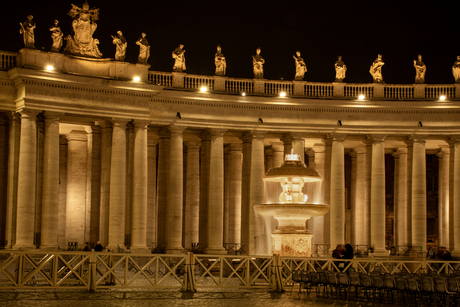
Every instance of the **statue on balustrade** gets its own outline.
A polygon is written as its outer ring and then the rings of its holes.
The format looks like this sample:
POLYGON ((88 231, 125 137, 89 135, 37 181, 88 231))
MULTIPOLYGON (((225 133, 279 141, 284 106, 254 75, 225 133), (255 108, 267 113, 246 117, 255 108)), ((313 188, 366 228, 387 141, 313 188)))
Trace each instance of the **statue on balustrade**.
POLYGON ((215 71, 215 75, 222 76, 224 76, 226 73, 226 66, 227 66, 225 57, 221 51, 221 47, 219 44, 217 47, 217 51, 215 54, 215 64, 216 68, 215 71))
POLYGON ((20 32, 23 36, 25 47, 26 48, 30 48, 35 49, 35 47, 34 42, 35 44, 34 35, 34 30, 36 26, 35 22, 33 20, 32 21, 33 17, 32 15, 27 15, 27 20, 19 24, 21 25, 20 32))
POLYGON ((175 60, 175 63, 173 67, 173 72, 183 72, 185 69, 186 71, 185 58, 185 54, 184 56, 185 50, 183 50, 184 46, 185 45, 180 44, 172 53, 172 58, 176 59, 175 60))
POLYGON ((51 52, 59 52, 63 44, 63 34, 60 27, 58 25, 58 20, 54 20, 54 26, 53 24, 50 28, 51 33, 52 31, 51 37, 53 41, 53 43, 51 47, 51 52))
POLYGON ((142 33, 140 38, 136 41, 136 44, 139 45, 139 50, 138 63, 143 64, 147 64, 148 59, 150 56, 150 46, 147 39, 146 38, 146 34, 144 33, 142 33))
POLYGON ((301 81, 304 79, 304 75, 307 71, 307 68, 305 63, 301 55, 300 51, 296 51, 296 55, 293 55, 293 57, 295 61, 296 70, 295 79, 293 79, 297 81, 301 81))
POLYGON ((426 66, 422 60, 422 56, 420 55, 418 55, 418 59, 416 60, 414 60, 414 67, 416 71, 415 82, 416 83, 425 83, 425 80, 426 66))
POLYGON ((381 70, 383 65, 385 64, 382 59, 382 55, 380 54, 379 53, 377 58, 372 64, 369 71, 373 78, 373 80, 375 83, 379 83, 383 82, 383 79, 381 70))
POLYGON ((121 31, 117 31, 117 32, 116 36, 112 36, 113 40, 113 44, 117 46, 116 47, 115 60, 120 61, 124 61, 126 53, 127 46, 127 42, 123 35, 121 31))
POLYGON ((460 56, 457 56, 457 60, 454 63, 452 68, 452 72, 456 83, 460 83, 460 56))
POLYGON ((336 73, 335 82, 343 82, 343 81, 345 77, 347 68, 343 61, 342 60, 342 56, 338 56, 338 60, 335 63, 335 69, 336 73))
POLYGON ((260 54, 261 50, 260 48, 257 48, 256 53, 257 54, 252 56, 253 60, 253 64, 254 78, 257 78, 262 79, 263 77, 263 66, 265 62, 265 61, 260 54))
POLYGON ((72 24, 73 32, 74 32, 73 36, 69 35, 65 38, 66 42, 66 46, 64 52, 69 54, 93 57, 100 58, 102 55, 98 48, 99 41, 92 37, 97 27, 96 21, 99 19, 99 9, 94 8, 89 10, 89 5, 86 1, 81 8, 71 3, 72 8, 68 13, 73 19, 72 24))

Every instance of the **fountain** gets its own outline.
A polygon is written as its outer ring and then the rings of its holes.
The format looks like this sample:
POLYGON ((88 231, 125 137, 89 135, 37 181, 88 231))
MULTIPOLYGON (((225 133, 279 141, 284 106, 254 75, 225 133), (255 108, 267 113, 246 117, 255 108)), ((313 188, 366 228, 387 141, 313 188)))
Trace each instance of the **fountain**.
POLYGON ((317 171, 311 168, 307 168, 300 158, 300 155, 296 154, 291 149, 291 154, 287 154, 284 162, 280 167, 272 168, 268 171, 263 179, 267 187, 267 182, 272 182, 279 183, 282 189, 278 199, 274 202, 254 206, 255 211, 263 216, 268 217, 273 216, 279 223, 277 229, 273 232, 272 237, 273 253, 283 256, 304 257, 311 257, 311 240, 313 236, 306 227, 306 221, 312 217, 325 215, 329 210, 329 206, 322 204, 307 204, 308 196, 303 193, 303 188, 310 184, 318 182, 322 180, 317 171))

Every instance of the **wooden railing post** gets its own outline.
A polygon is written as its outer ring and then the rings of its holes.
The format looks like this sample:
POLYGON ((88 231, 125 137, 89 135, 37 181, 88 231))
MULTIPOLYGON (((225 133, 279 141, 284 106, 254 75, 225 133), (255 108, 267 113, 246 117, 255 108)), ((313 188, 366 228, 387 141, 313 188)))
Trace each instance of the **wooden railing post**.
POLYGON ((89 291, 92 292, 96 292, 96 256, 95 251, 93 248, 90 253, 89 268, 89 291))

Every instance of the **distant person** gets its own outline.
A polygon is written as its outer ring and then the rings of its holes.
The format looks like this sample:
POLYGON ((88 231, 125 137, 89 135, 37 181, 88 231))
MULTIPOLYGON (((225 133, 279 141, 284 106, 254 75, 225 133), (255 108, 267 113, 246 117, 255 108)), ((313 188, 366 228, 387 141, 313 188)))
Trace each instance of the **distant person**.
POLYGON ((334 251, 333 249, 332 257, 340 259, 343 258, 344 254, 344 249, 343 245, 337 245, 336 249, 334 251))
POLYGON ((354 255, 354 250, 352 246, 350 245, 352 244, 346 244, 345 246, 345 250, 343 254, 343 259, 353 259, 354 255))
POLYGON ((86 242, 84 247, 83 250, 84 251, 91 251, 91 248, 88 242, 86 242))
POLYGON ((431 246, 429 246, 427 251, 426 258, 429 259, 433 259, 435 258, 435 254, 431 246))
POLYGON ((440 257, 440 259, 445 260, 451 260, 451 256, 450 252, 445 248, 447 247, 443 247, 442 253, 440 257))
POLYGON ((97 241, 97 243, 95 247, 95 251, 99 252, 103 251, 103 246, 102 246, 100 241, 97 241))

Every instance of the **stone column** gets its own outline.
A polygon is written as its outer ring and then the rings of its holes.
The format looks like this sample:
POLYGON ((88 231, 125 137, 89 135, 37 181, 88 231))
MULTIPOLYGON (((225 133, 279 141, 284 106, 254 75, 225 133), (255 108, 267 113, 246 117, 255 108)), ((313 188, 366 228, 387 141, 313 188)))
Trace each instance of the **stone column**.
POLYGON ((366 164, 366 147, 355 147, 352 156, 352 182, 353 183, 351 210, 352 239, 352 244, 361 245, 365 245, 364 232, 364 222, 368 217, 364 215, 365 177, 361 174, 365 174, 366 164))
POLYGON ((86 241, 93 243, 99 241, 101 230, 100 231, 101 209, 101 161, 102 157, 101 152, 102 137, 101 132, 101 127, 98 125, 92 125, 91 128, 87 129, 88 135, 87 184, 87 205, 88 209, 87 211, 88 219, 87 232, 89 233, 86 241))
POLYGON ((165 234, 166 238, 166 249, 167 253, 175 254, 183 252, 182 239, 182 226, 183 204, 183 133, 185 127, 170 126, 170 145, 169 168, 168 204, 166 211, 166 230, 165 234))
MULTIPOLYGON (((250 222, 249 227, 250 237, 249 254, 258 254, 264 252, 261 248, 265 242, 261 242, 264 232, 264 220, 261 215, 257 214, 254 209, 254 205, 264 204, 264 185, 263 181, 264 171, 264 142, 265 132, 253 131, 252 134, 253 135, 251 152, 251 167, 250 190, 250 222), (256 237, 258 238, 258 242, 256 244, 256 237), (259 250, 257 245, 260 245, 259 250)), ((267 250, 271 253, 271 246, 267 246, 267 250)), ((265 234, 265 235, 270 236, 272 234, 265 234)))
POLYGON ((101 194, 100 205, 101 209, 100 214, 100 241, 103 246, 108 246, 109 221, 110 193, 111 162, 112 150, 112 138, 113 130, 112 123, 108 121, 100 121, 101 131, 101 194))
POLYGON ((449 246, 449 166, 450 152, 448 148, 441 148, 437 154, 438 160, 438 237, 439 239, 438 246, 449 246))
POLYGON ((58 231, 58 245, 62 248, 67 248, 66 235, 66 210, 67 188, 67 160, 68 150, 67 139, 65 135, 59 135, 59 151, 60 149, 59 158, 59 202, 58 215, 59 217, 57 225, 58 231))
POLYGON ((273 157, 273 167, 279 167, 284 161, 284 147, 282 143, 274 142, 272 143, 270 143, 272 147, 273 157))
POLYGON ((241 203, 242 177, 242 144, 238 144, 232 143, 230 146, 230 175, 229 216, 228 243, 241 243, 241 203))
POLYGON ((250 208, 250 192, 251 162, 252 138, 251 133, 244 133, 240 138, 242 141, 242 152, 243 156, 242 169, 242 176, 241 199, 241 243, 246 246, 243 247, 249 254, 249 245, 251 240, 249 230, 251 209, 250 208))
POLYGON ((132 211, 133 202, 132 204, 133 196, 133 175, 134 163, 133 165, 134 157, 134 127, 132 122, 128 122, 126 126, 127 127, 126 132, 126 169, 126 200, 125 219, 124 242, 127 242, 129 248, 129 241, 133 242, 132 241, 132 211))
POLYGON ((36 173, 36 187, 35 194, 36 192, 35 201, 35 206, 34 237, 38 241, 34 244, 39 245, 40 243, 41 227, 42 205, 43 179, 43 172, 44 150, 44 132, 45 124, 43 114, 37 114, 37 153, 36 166, 37 164, 36 173))
MULTIPOLYGON (((331 163, 332 151, 332 141, 331 137, 326 139, 322 139, 325 145, 324 162, 324 174, 322 183, 323 185, 324 204, 331 206, 331 167, 332 161, 331 163)), ((325 215, 323 217, 323 241, 319 243, 330 244, 330 248, 334 249, 336 246, 331 246, 331 210, 325 215)))
POLYGON ((385 154, 384 145, 385 135, 369 135, 368 137, 372 142, 371 184, 370 193, 370 202, 371 206, 370 211, 370 245, 374 247, 374 255, 389 255, 385 248, 385 211, 386 207, 385 200, 385 154))
POLYGON ((291 134, 285 134, 279 139, 283 142, 284 148, 284 155, 289 154, 291 153, 292 145, 292 138, 291 134))
POLYGON ((3 114, 0 114, 0 240, 6 240, 5 236, 5 232, 7 207, 7 201, 8 167, 8 137, 9 133, 8 122, 8 118, 4 117, 3 114))
POLYGON ((185 248, 190 248, 192 243, 199 243, 199 220, 200 198, 200 142, 186 142, 187 156, 186 166, 187 166, 186 172, 185 205, 185 236, 184 240, 185 248))
POLYGON ((169 169, 170 147, 169 130, 166 128, 164 128, 158 132, 159 138, 159 154, 158 161, 157 196, 157 205, 158 209, 157 222, 157 242, 163 245, 166 241, 165 232, 167 226, 166 219, 166 210, 168 203, 167 195, 169 183, 169 169))
MULTIPOLYGON (((315 183, 309 183, 317 185, 313 192, 319 193, 319 198, 315 199, 319 204, 324 204, 325 168, 325 148, 324 144, 316 144, 308 151, 309 163, 309 167, 315 169, 320 175, 323 181, 315 183)), ((312 248, 316 244, 323 244, 324 240, 324 216, 311 217, 307 222, 307 227, 313 235, 312 240, 312 248)))
POLYGON ((408 230, 407 231, 408 245, 412 245, 412 183, 413 153, 413 138, 409 138, 404 141, 407 146, 407 182, 406 180, 407 190, 406 198, 407 202, 407 226, 404 228, 408 230))
POLYGON ((87 159, 87 133, 84 131, 73 131, 67 135, 68 147, 68 160, 67 183, 66 216, 66 242, 78 242, 79 246, 84 246, 85 241, 86 215, 86 181, 87 171, 86 167, 87 159))
POLYGON ((157 242, 157 189, 156 191, 157 183, 157 151, 158 137, 155 131, 149 127, 148 132, 148 187, 147 222, 147 233, 146 242, 147 246, 150 246, 152 242, 157 242))
POLYGON ((208 130, 200 134, 201 142, 201 148, 200 157, 201 161, 200 166, 200 194, 199 217, 199 249, 206 249, 208 246, 208 202, 209 194, 208 196, 209 182, 210 155, 211 141, 211 135, 208 130))
POLYGON ((126 249, 124 242, 125 236, 125 222, 126 200, 126 170, 127 166, 126 162, 127 156, 127 148, 126 125, 128 121, 124 119, 113 119, 112 150, 110 180, 110 200, 109 223, 108 246, 105 248, 112 250, 118 248, 126 249))
POLYGON ((371 179, 372 157, 372 140, 366 139, 362 141, 366 146, 366 162, 365 171, 362 175, 365 177, 364 190, 364 200, 363 204, 364 210, 364 216, 366 217, 364 220, 364 245, 370 245, 370 213, 370 209, 371 203, 370 205, 371 191, 371 179))
POLYGON ((40 249, 54 250, 58 250, 58 228, 56 227, 56 223, 59 219, 58 211, 59 205, 59 142, 59 114, 45 111, 44 148, 43 182, 41 225, 41 242, 40 249))
POLYGON ((146 238, 147 232, 147 222, 148 211, 147 207, 148 201, 148 195, 147 191, 148 185, 148 147, 147 145, 148 133, 147 129, 148 121, 138 121, 134 120, 134 138, 133 161, 132 204, 131 238, 131 251, 147 252, 146 238))
POLYGON ((406 246, 411 245, 410 237, 408 235, 410 232, 408 228, 410 217, 408 213, 410 211, 408 207, 407 196, 407 172, 408 168, 407 163, 408 159, 407 155, 408 151, 407 148, 398 148, 396 152, 392 153, 395 159, 395 179, 394 220, 394 230, 395 246, 406 246))
POLYGON ((265 150, 266 162, 265 172, 266 172, 270 169, 273 168, 274 164, 273 149, 270 147, 272 146, 265 146, 265 150))
POLYGON ((16 238, 17 206, 18 176, 20 132, 20 114, 13 112, 8 113, 9 123, 8 152, 8 164, 7 187, 6 205, 5 234, 5 240, 7 240, 7 244, 6 249, 11 249, 15 244, 16 238))
POLYGON ((32 110, 21 110, 21 117, 20 143, 19 152, 18 181, 17 206, 16 241, 13 249, 35 249, 34 240, 35 197, 36 179, 37 139, 37 123, 36 123, 38 111, 32 110))
POLYGON ((302 133, 291 133, 292 141, 292 148, 294 148, 294 152, 295 154, 299 154, 301 158, 301 161, 305 163, 305 145, 304 134, 302 133))
POLYGON ((227 253, 223 246, 223 236, 224 192, 224 165, 223 138, 224 130, 210 129, 211 137, 211 141, 209 181, 208 216, 208 245, 205 251, 208 254, 225 254, 227 253))
POLYGON ((223 243, 229 243, 228 238, 229 219, 230 199, 230 147, 229 149, 230 144, 224 144, 224 204, 223 239, 223 243))
POLYGON ((338 134, 331 135, 332 141, 331 164, 330 195, 330 239, 331 249, 335 249, 338 244, 343 244, 344 242, 345 231, 344 227, 345 223, 345 176, 344 153, 344 143, 346 135, 338 134))
POLYGON ((453 156, 453 160, 451 157, 452 164, 450 169, 452 173, 451 175, 452 181, 452 185, 449 187, 452 191, 452 199, 450 202, 450 207, 452 208, 450 211, 450 221, 449 225, 451 230, 450 238, 451 246, 450 245, 452 255, 457 257, 460 256, 460 190, 457 188, 460 187, 460 136, 451 136, 450 142, 451 144, 451 156, 453 156))
POLYGON ((417 135, 413 137, 413 149, 412 172, 412 240, 412 244, 413 248, 417 248, 422 247, 422 251, 426 250, 427 233, 426 228, 427 221, 426 208, 426 161, 425 140, 427 136, 421 136, 417 135))

